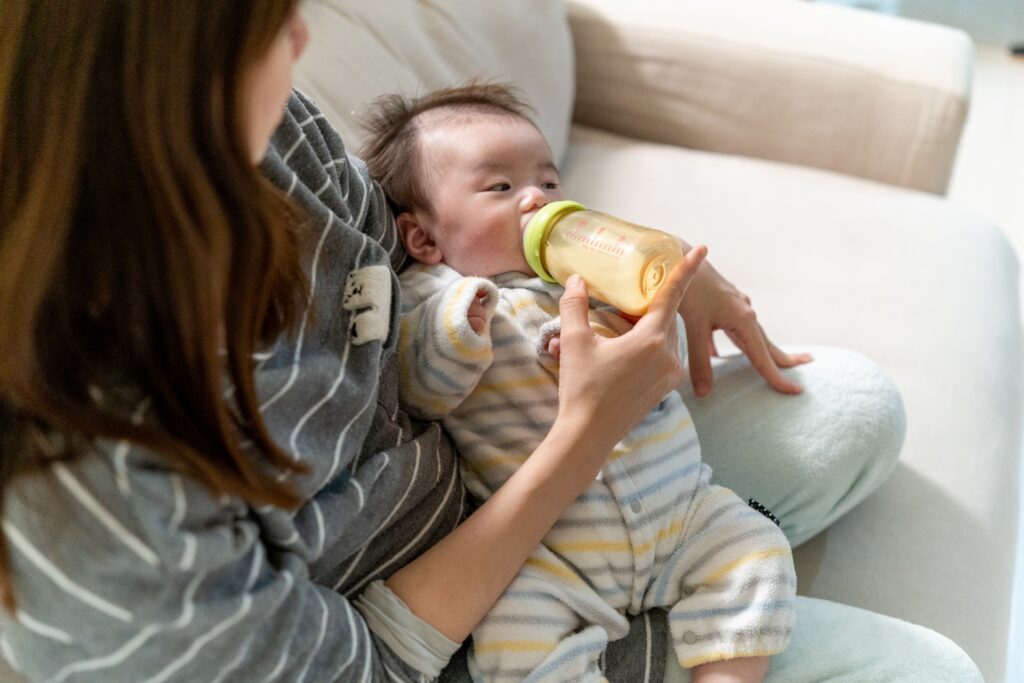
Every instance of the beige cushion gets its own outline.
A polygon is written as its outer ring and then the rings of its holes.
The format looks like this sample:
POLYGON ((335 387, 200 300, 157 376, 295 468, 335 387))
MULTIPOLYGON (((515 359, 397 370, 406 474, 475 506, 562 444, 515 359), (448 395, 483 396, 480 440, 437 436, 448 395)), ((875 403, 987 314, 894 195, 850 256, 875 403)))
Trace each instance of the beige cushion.
POLYGON ((590 206, 709 244, 709 260, 752 298, 765 329, 778 344, 838 346, 861 352, 879 364, 897 385, 905 403, 908 426, 904 449, 894 474, 873 496, 796 552, 800 593, 866 608, 931 627, 963 646, 990 682, 1003 680, 1015 551, 1022 402, 1021 333, 1016 300, 1018 264, 1004 236, 988 222, 937 197, 821 171, 777 163, 642 143, 590 129, 576 128, 562 177, 569 196, 590 206))
POLYGON ((446 0, 440 3, 411 0, 319 0, 302 5, 302 10, 310 25, 312 40, 296 71, 296 86, 314 98, 341 134, 350 152, 356 151, 363 136, 354 119, 376 95, 396 92, 419 96, 437 88, 463 83, 473 78, 496 79, 517 85, 537 110, 537 123, 547 137, 558 160, 565 149, 571 115, 573 92, 572 52, 563 3, 546 0, 446 0))
POLYGON ((848 8, 791 0, 569 0, 569 9, 577 60, 577 122, 645 140, 813 166, 936 193, 945 193, 967 111, 972 55, 971 41, 963 31, 848 8))

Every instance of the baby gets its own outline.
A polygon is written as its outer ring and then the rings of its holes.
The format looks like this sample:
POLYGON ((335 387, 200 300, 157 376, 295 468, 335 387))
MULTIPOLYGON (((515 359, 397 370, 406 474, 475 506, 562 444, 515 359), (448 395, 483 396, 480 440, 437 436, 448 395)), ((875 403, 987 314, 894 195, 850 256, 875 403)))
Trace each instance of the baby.
MULTIPOLYGON (((440 91, 411 102, 395 95, 379 99, 367 121, 371 136, 362 154, 392 201, 401 238, 416 263, 401 274, 403 318, 399 340, 401 388, 407 410, 425 419, 442 419, 461 452, 466 487, 483 499, 498 489, 541 442, 554 420, 558 409, 558 364, 551 339, 557 339, 559 287, 535 277, 523 255, 522 234, 531 216, 547 202, 564 199, 549 145, 527 115, 527 106, 501 85, 473 85, 440 91)), ((697 434, 681 397, 673 391, 620 443, 590 488, 569 507, 474 633, 469 666, 475 680, 603 680, 599 663, 607 643, 628 633, 627 617, 655 607, 667 607, 674 650, 682 667, 692 669, 692 680, 762 680, 770 657, 785 648, 794 624, 795 576, 789 544, 778 526, 730 491, 709 482, 711 469, 702 463, 697 434)), ((608 306, 591 305, 591 327, 606 336, 624 334, 631 325, 608 306)))

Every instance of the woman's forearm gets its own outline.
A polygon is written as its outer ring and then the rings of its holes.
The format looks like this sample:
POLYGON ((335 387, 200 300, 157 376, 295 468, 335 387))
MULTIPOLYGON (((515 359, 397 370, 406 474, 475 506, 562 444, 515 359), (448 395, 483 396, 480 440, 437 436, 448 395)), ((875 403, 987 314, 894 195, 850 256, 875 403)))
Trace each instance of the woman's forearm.
POLYGON ((611 444, 602 444, 581 429, 555 427, 533 454, 502 487, 459 527, 422 555, 391 576, 385 583, 415 614, 455 642, 463 641, 509 585, 528 557, 565 509, 591 482, 611 449, 611 444), (602 457, 571 457, 575 449, 595 449, 602 457), (582 460, 593 464, 586 467, 579 466, 582 460))

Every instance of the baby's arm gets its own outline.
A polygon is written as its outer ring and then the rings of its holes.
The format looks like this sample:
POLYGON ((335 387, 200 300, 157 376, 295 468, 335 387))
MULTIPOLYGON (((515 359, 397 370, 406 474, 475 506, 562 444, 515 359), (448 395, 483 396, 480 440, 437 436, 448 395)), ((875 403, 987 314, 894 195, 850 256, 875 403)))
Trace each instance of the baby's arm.
POLYGON ((494 284, 482 278, 463 277, 443 266, 428 268, 415 266, 402 274, 403 311, 398 349, 402 402, 412 414, 425 419, 440 419, 448 415, 470 394, 493 359, 489 326, 498 301, 498 291, 494 284))

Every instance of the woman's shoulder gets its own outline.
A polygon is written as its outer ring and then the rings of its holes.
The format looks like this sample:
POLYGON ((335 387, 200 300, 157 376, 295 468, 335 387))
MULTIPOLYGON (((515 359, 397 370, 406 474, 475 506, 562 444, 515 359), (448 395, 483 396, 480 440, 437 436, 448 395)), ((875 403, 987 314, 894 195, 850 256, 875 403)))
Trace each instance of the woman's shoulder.
POLYGON ((350 230, 375 243, 373 251, 382 248, 394 269, 404 266, 406 255, 397 234, 385 195, 371 178, 365 164, 359 159, 349 154, 337 132, 312 100, 298 91, 294 91, 287 104, 283 119, 275 133, 261 168, 267 178, 292 198, 314 222, 320 224, 340 223, 343 230, 350 230))

